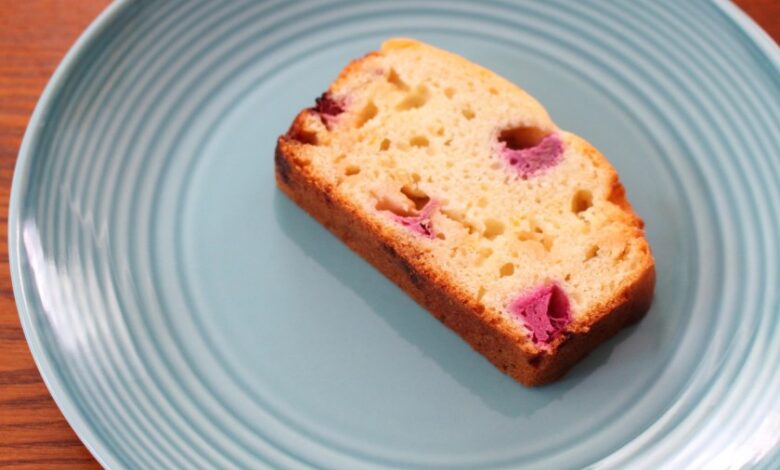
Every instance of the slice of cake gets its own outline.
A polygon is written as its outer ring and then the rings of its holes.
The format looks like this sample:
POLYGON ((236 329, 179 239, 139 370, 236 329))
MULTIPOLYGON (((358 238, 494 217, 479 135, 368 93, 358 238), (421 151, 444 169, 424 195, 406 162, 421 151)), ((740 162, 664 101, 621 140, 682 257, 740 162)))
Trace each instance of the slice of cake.
POLYGON ((395 39, 385 42, 381 49, 349 64, 313 107, 300 112, 287 133, 279 138, 275 156, 277 185, 293 200, 464 339, 501 370, 528 386, 553 381, 600 343, 643 316, 650 306, 654 287, 654 261, 639 217, 633 212, 614 168, 594 147, 581 138, 557 128, 542 106, 524 91, 495 74, 460 57, 411 39, 395 39))

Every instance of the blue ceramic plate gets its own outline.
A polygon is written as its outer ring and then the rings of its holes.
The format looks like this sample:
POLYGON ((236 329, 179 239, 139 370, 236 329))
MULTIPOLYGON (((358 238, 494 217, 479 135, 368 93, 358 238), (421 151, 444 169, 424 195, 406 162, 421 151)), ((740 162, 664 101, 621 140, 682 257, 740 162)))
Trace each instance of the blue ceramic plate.
POLYGON ((33 354, 54 398, 84 443, 108 468, 482 468, 684 468, 780 468, 780 55, 776 45, 731 4, 698 2, 485 3, 404 1, 381 3, 215 1, 117 1, 81 37, 47 87, 28 129, 14 179, 9 230, 14 286, 22 322, 33 354), (308 106, 347 62, 397 35, 416 37, 461 54, 520 84, 544 103, 560 126, 587 137, 616 164, 637 211, 644 217, 657 262, 658 280, 655 304, 646 320, 602 347, 558 384, 526 390, 499 372, 274 189, 272 162, 275 140, 300 108, 308 106))

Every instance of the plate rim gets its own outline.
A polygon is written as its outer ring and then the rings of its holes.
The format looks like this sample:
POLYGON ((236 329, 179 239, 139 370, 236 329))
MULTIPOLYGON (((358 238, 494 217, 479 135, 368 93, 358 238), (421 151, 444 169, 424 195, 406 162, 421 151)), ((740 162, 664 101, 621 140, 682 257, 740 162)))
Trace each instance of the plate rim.
POLYGON ((68 50, 49 79, 38 100, 25 130, 17 156, 11 186, 7 234, 9 261, 14 300, 26 342, 42 380, 55 403, 70 427, 97 462, 104 468, 122 468, 121 464, 113 453, 85 420, 68 393, 61 384, 61 380, 44 350, 36 327, 32 319, 27 294, 31 288, 22 279, 22 258, 20 254, 20 218, 24 200, 22 193, 30 184, 30 165, 44 122, 52 103, 67 77, 75 68, 89 45, 104 32, 110 23, 132 4, 134 0, 116 0, 104 8, 78 37, 68 50))
MULTIPOLYGON (((8 208, 7 240, 10 270, 14 299, 24 336, 34 362, 49 393, 68 424, 96 461, 104 468, 123 468, 123 464, 84 418, 67 390, 63 387, 61 379, 45 350, 36 325, 33 320, 27 294, 38 290, 23 280, 22 258, 20 250, 20 219, 24 203, 23 192, 30 186, 30 165, 47 115, 65 80, 76 67, 86 50, 122 12, 132 5, 139 3, 134 0, 115 0, 101 11, 78 37, 68 50, 49 79, 38 100, 25 130, 15 163, 8 208)), ((751 44, 766 61, 765 65, 774 75, 774 79, 780 83, 780 47, 760 26, 737 5, 728 0, 713 0, 712 5, 742 33, 745 41, 751 44)))

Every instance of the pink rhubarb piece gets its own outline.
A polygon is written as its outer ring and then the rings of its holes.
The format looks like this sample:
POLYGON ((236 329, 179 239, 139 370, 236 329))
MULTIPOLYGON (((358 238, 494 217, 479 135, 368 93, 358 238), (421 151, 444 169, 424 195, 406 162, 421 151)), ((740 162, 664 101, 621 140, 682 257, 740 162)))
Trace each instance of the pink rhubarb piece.
POLYGON ((319 114, 322 121, 329 129, 338 116, 345 111, 345 105, 343 102, 336 100, 327 92, 326 92, 316 99, 316 103, 313 109, 319 114))
POLYGON ((433 230, 431 217, 438 205, 438 204, 430 200, 422 209, 418 215, 410 216, 404 216, 393 214, 392 216, 395 221, 408 228, 412 231, 428 238, 434 238, 435 234, 433 230))
POLYGON ((558 164, 562 158, 564 147, 563 143, 557 133, 553 133, 543 138, 539 143, 532 147, 521 149, 512 149, 507 146, 506 142, 500 142, 500 151, 507 163, 517 171, 521 178, 527 179, 540 173, 544 170, 558 164))
POLYGON ((562 288, 557 283, 550 283, 536 288, 530 292, 523 295, 510 304, 509 311, 514 317, 520 319, 529 331, 534 342, 538 344, 549 344, 571 321, 570 307, 568 298, 562 288))

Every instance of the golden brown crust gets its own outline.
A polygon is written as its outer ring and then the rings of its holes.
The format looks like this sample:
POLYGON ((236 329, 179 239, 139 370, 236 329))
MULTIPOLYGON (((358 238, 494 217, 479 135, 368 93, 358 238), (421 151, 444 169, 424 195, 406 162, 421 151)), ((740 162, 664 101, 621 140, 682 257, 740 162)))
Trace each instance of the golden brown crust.
MULTIPOLYGON (((637 320, 649 309, 655 287, 655 264, 643 232, 644 222, 636 213, 626 197, 625 189, 619 179, 618 173, 604 155, 584 138, 571 133, 566 132, 570 142, 575 145, 580 153, 584 154, 592 160, 593 164, 602 167, 608 167, 612 175, 608 190, 608 201, 619 207, 630 222, 635 228, 635 233, 630 235, 641 245, 640 250, 644 251, 643 265, 637 272, 633 279, 627 279, 622 286, 620 291, 609 303, 583 315, 578 324, 570 325, 570 329, 577 334, 582 334, 592 330, 602 323, 609 323, 605 317, 615 316, 617 311, 627 304, 636 304, 640 310, 645 308, 637 320)), ((611 318, 610 322, 619 321, 611 318)), ((633 323, 628 321, 624 326, 633 323)))
POLYGON ((374 58, 381 57, 381 53, 377 51, 372 51, 359 58, 352 60, 339 74, 335 81, 331 85, 328 90, 332 92, 339 89, 343 83, 347 81, 350 76, 357 72, 363 67, 364 63, 374 58))
POLYGON ((618 174, 606 157, 588 141, 578 135, 568 132, 563 132, 571 144, 575 145, 579 153, 583 154, 593 162, 594 166, 607 167, 612 175, 607 194, 608 194, 607 200, 619 207, 631 218, 633 223, 640 229, 644 227, 644 222, 636 213, 628 201, 624 187, 620 181, 618 174))
MULTIPOLYGON (((531 386, 545 384, 559 378, 598 345, 611 337, 624 327, 638 321, 648 310, 652 299, 655 276, 654 266, 649 251, 647 262, 637 279, 625 285, 613 302, 588 316, 590 324, 565 333, 546 351, 539 351, 529 345, 518 328, 511 328, 501 315, 489 312, 472 298, 460 291, 445 278, 436 275, 436 270, 421 261, 414 247, 398 241, 379 225, 367 218, 349 201, 344 199, 333 188, 308 170, 307 166, 298 164, 304 143, 297 139, 302 129, 304 110, 296 119, 288 134, 279 138, 275 155, 276 179, 279 188, 301 207, 411 296, 417 302, 459 335, 498 368, 525 385, 531 386)), ((615 192, 621 191, 622 186, 615 186, 615 192)))

